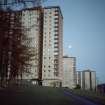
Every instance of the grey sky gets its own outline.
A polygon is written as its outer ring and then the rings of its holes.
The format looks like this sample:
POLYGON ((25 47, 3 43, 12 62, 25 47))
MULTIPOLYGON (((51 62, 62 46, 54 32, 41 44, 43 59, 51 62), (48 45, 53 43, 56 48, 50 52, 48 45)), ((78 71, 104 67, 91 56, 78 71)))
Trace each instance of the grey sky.
POLYGON ((91 69, 96 71, 97 72, 97 76, 100 82, 104 82, 105 83, 105 44, 105 0, 50 0, 45 4, 48 5, 60 5, 61 7, 64 18, 64 53, 68 55, 77 57, 77 69, 83 70, 86 69, 91 69))

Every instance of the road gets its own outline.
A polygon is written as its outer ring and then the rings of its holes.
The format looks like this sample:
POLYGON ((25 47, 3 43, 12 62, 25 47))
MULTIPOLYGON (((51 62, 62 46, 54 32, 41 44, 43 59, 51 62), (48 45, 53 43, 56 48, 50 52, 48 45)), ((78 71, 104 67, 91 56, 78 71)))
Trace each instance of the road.
POLYGON ((30 86, 26 87, 20 87, 16 88, 18 87, 13 88, 12 86, 12 88, 0 89, 0 105, 99 105, 101 104, 96 104, 90 101, 85 99, 72 94, 71 92, 65 89, 59 88, 42 87, 38 86, 30 86))
POLYGON ((64 94, 67 96, 68 96, 76 101, 78 102, 76 103, 80 103, 84 105, 101 105, 97 103, 97 104, 93 102, 82 97, 77 96, 71 93, 70 91, 64 90, 64 94))

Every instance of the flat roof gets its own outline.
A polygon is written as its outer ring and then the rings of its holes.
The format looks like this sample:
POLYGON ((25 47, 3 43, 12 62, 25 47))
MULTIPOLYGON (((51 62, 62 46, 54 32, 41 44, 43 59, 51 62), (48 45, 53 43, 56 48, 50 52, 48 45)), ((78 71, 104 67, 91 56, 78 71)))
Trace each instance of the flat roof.
POLYGON ((60 6, 47 6, 42 8, 47 9, 58 8, 63 19, 63 16, 60 6))

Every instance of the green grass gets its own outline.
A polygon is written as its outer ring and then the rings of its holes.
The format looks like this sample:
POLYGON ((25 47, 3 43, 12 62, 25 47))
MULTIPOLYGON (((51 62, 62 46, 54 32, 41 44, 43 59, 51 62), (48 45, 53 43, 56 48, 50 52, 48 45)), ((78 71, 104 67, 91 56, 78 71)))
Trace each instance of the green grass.
MULTIPOLYGON (((4 91, 5 95, 4 93, 3 96, 0 95, 1 96, 0 99, 5 101, 3 102, 5 103, 10 103, 10 105, 78 105, 78 103, 74 102, 76 101, 71 98, 67 96, 65 96, 62 88, 53 88, 49 87, 33 86, 29 86, 27 87, 14 87, 5 89, 4 91)), ((7 105, 9 104, 5 104, 7 105)))

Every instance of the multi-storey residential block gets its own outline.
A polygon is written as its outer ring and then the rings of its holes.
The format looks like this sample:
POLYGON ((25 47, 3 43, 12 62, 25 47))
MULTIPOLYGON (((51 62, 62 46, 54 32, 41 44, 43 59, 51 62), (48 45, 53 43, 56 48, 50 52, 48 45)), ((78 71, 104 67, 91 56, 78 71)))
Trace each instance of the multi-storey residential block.
POLYGON ((76 70, 76 59, 77 58, 73 57, 64 56, 63 59, 63 87, 67 87, 71 88, 71 89, 75 87, 76 83, 76 74, 75 76, 76 70))
POLYGON ((42 9, 40 8, 34 8, 30 9, 25 9, 21 11, 20 12, 22 13, 21 18, 22 26, 22 30, 23 34, 29 38, 30 40, 30 42, 26 42, 25 44, 29 47, 33 48, 34 56, 32 61, 30 61, 32 65, 31 66, 29 69, 30 69, 29 72, 23 74, 23 79, 31 79, 35 81, 37 84, 37 81, 40 81, 41 79, 42 68, 41 67, 42 63, 41 65, 42 57, 42 43, 43 35, 42 31, 43 33, 42 29, 43 31, 42 27, 43 23, 42 25, 42 9))
POLYGON ((25 73, 25 78, 37 80, 37 79, 41 81, 43 85, 47 86, 51 86, 56 85, 56 86, 61 84, 62 72, 62 48, 62 36, 63 32, 62 31, 63 17, 61 11, 59 7, 47 7, 45 8, 40 8, 26 9, 22 11, 22 24, 24 32, 24 34, 30 37, 33 41, 31 45, 32 48, 32 45, 35 49, 35 59, 32 61, 34 65, 30 68, 32 72, 30 73, 33 75, 27 74, 27 77, 25 73), (27 30, 28 29, 30 30, 27 30))
POLYGON ((43 9, 43 56, 42 71, 42 75, 43 85, 50 85, 57 84, 61 81, 62 75, 62 68, 63 70, 62 63, 62 36, 63 32, 62 31, 63 17, 61 11, 59 7, 48 7, 43 9))
MULTIPOLYGON (((13 11, 5 13, 6 14, 12 14, 16 16, 19 21, 20 26, 20 30, 22 31, 18 31, 23 34, 21 35, 27 36, 28 39, 31 39, 22 43, 24 44, 28 47, 33 49, 33 53, 34 55, 32 61, 28 61, 32 64, 31 65, 28 69, 27 73, 25 72, 22 77, 23 79, 34 80, 34 83, 38 83, 43 85, 46 86, 55 86, 61 85, 62 77, 62 68, 63 70, 62 63, 62 54, 63 50, 62 45, 63 44, 62 37, 63 31, 62 33, 63 21, 63 17, 61 11, 59 7, 46 7, 44 8, 38 7, 36 8, 24 9, 17 11, 13 11)), ((15 28, 16 26, 12 27, 15 28)))
POLYGON ((86 70, 82 71, 77 71, 77 84, 80 85, 81 89, 90 90, 96 90, 96 72, 94 71, 89 70, 86 70))
POLYGON ((78 84, 81 88, 82 90, 83 86, 83 74, 82 73, 84 72, 80 71, 77 71, 76 74, 76 84, 78 84))
POLYGON ((96 72, 95 71, 91 71, 91 90, 96 90, 96 84, 97 86, 96 79, 96 72))

